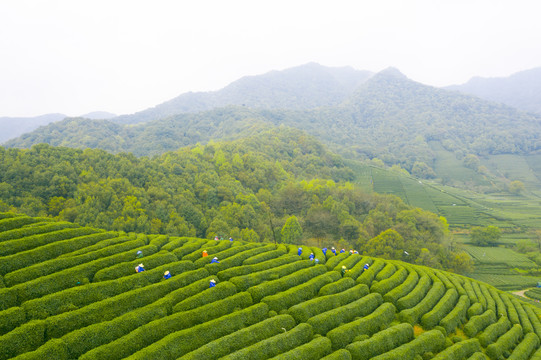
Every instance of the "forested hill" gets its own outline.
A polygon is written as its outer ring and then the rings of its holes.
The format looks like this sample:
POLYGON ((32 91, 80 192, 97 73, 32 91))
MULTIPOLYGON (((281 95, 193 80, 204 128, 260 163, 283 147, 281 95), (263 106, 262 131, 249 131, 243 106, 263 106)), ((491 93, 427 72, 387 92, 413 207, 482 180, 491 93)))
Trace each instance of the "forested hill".
POLYGON ((395 196, 368 194, 352 184, 356 174, 344 164, 340 157, 331 153, 317 141, 298 130, 283 128, 265 132, 257 136, 230 142, 188 147, 153 158, 140 158, 127 154, 112 155, 102 150, 57 148, 42 144, 26 150, 0 148, 0 211, 15 210, 38 216, 47 216, 111 230, 212 238, 216 236, 255 241, 294 243, 317 241, 329 246, 364 249, 371 254, 385 257, 403 259, 402 249, 407 245, 409 254, 406 260, 462 272, 468 268, 469 257, 450 247, 446 220, 432 213, 410 207, 395 196))
POLYGON ((107 121, 92 121, 81 119, 68 119, 41 129, 6 143, 10 147, 27 147, 42 142, 62 146, 100 148, 114 152, 127 151, 139 156, 161 153, 199 142, 204 143, 213 140, 240 138, 258 133, 273 126, 284 125, 304 130, 320 139, 335 151, 352 158, 381 158, 387 165, 398 164, 411 172, 416 163, 427 170, 429 175, 435 156, 428 143, 437 142, 460 158, 468 154, 480 155, 508 153, 525 154, 541 150, 541 116, 524 113, 502 104, 485 101, 478 98, 428 86, 410 80, 396 70, 388 69, 373 76, 362 84, 351 96, 340 105, 308 110, 289 110, 255 109, 233 106, 196 113, 180 114, 138 125, 122 125, 107 121))
POLYGON ((451 90, 456 90, 460 92, 477 96, 484 99, 503 103, 521 110, 534 113, 541 114, 541 67, 519 72, 508 77, 490 78, 475 77, 466 83, 461 85, 454 85, 445 88, 451 90))
POLYGON ((244 77, 232 83, 219 91, 207 92, 186 93, 166 102, 134 114, 117 117, 112 121, 120 123, 137 123, 150 121, 181 113, 189 113, 209 110, 230 105, 246 106, 251 108, 274 109, 278 108, 297 109, 308 109, 339 104, 353 92, 358 86, 369 78, 373 72, 356 70, 350 67, 335 68, 327 67, 314 63, 310 63, 281 71, 274 71, 261 75, 244 77))

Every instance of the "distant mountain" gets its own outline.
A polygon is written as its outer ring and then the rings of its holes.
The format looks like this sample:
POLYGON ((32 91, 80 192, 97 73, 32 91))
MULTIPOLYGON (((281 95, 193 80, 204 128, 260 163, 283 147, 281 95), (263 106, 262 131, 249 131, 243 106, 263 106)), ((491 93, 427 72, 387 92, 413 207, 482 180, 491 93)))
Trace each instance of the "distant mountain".
POLYGON ((461 85, 454 85, 446 87, 446 89, 459 91, 463 93, 474 95, 484 99, 503 103, 523 111, 541 114, 541 67, 519 72, 508 77, 490 78, 475 77, 466 83, 461 85))
POLYGON ((93 111, 95 112, 88 113, 80 116, 80 117, 88 119, 99 120, 109 119, 117 117, 117 115, 109 112, 101 111, 93 111))
POLYGON ((303 130, 321 140, 333 150, 351 158, 369 158, 378 157, 388 164, 399 164, 410 172, 418 161, 432 166, 436 156, 431 149, 430 142, 437 142, 460 158, 469 153, 481 155, 506 153, 525 154, 541 150, 541 116, 521 112, 509 106, 483 100, 479 98, 421 84, 407 78, 397 70, 392 68, 380 72, 361 84, 345 101, 338 105, 306 110, 276 109, 256 109, 240 106, 231 106, 203 112, 179 114, 162 119, 128 126, 104 120, 67 119, 8 142, 6 146, 27 147, 40 142, 64 146, 101 148, 113 152, 126 151, 139 155, 154 155, 198 142, 206 143, 212 140, 230 140, 252 135, 270 127, 285 126, 303 130))
POLYGON ((320 107, 337 105, 347 98, 357 87, 374 74, 372 72, 356 70, 350 67, 327 67, 314 63, 311 63, 281 71, 272 71, 262 75, 244 77, 232 83, 219 91, 207 92, 186 93, 166 102, 149 109, 130 115, 123 115, 112 120, 119 123, 137 123, 155 120, 182 113, 190 113, 210 110, 214 108, 235 105, 253 108, 270 109, 291 109, 302 110, 320 107))
POLYGON ((15 138, 25 133, 33 131, 39 127, 62 119, 67 116, 63 114, 54 113, 52 114, 48 114, 35 117, 0 117, 0 143, 10 139, 15 138))

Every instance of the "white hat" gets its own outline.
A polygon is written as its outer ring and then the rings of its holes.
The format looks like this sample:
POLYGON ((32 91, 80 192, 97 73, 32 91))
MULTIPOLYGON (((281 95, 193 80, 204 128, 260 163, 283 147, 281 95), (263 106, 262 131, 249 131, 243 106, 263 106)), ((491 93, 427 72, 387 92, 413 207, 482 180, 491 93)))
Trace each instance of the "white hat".
POLYGON ((170 272, 169 271, 165 271, 164 274, 164 275, 168 275, 170 272))
POLYGON ((217 282, 213 279, 211 279, 210 282, 214 283, 217 282))
POLYGON ((144 267, 144 265, 142 263, 137 266, 141 267, 144 267))
POLYGON ((346 269, 346 266, 342 266, 342 269, 346 269))
POLYGON ((217 260, 219 258, 216 257, 212 258, 217 260))

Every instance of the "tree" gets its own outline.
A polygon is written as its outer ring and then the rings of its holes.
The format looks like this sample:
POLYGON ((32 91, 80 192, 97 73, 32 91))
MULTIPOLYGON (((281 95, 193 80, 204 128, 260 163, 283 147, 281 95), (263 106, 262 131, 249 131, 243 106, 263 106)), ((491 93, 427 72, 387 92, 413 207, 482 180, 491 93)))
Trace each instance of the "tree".
POLYGON ((295 244, 299 241, 302 236, 303 232, 301 225, 298 221, 296 216, 292 215, 286 221, 281 231, 281 239, 283 243, 291 244, 295 244))
POLYGON ((508 186, 508 189, 510 193, 518 195, 520 193, 525 190, 524 184, 520 181, 519 180, 515 180, 515 181, 510 182, 508 186))
POLYGON ((501 236, 501 232, 499 228, 491 225, 484 228, 478 227, 473 228, 470 233, 471 242, 479 246, 489 246, 495 244, 499 240, 501 236))
POLYGON ((436 175, 433 169, 425 163, 423 162, 416 161, 413 165, 411 172, 414 176, 427 179, 436 177, 436 175))
POLYGON ((405 242, 402 236, 396 231, 392 229, 389 229, 384 231, 377 236, 371 239, 364 244, 364 248, 360 250, 370 256, 381 257, 387 259, 400 259, 404 251, 405 242))

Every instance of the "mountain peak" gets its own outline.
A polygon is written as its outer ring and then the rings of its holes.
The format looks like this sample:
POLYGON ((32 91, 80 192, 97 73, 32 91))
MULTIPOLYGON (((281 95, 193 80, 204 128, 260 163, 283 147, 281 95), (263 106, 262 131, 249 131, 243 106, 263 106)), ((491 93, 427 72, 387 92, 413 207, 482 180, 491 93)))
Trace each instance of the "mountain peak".
POLYGON ((389 67, 377 73, 376 76, 390 76, 403 79, 407 79, 407 77, 396 68, 394 67, 389 67))

